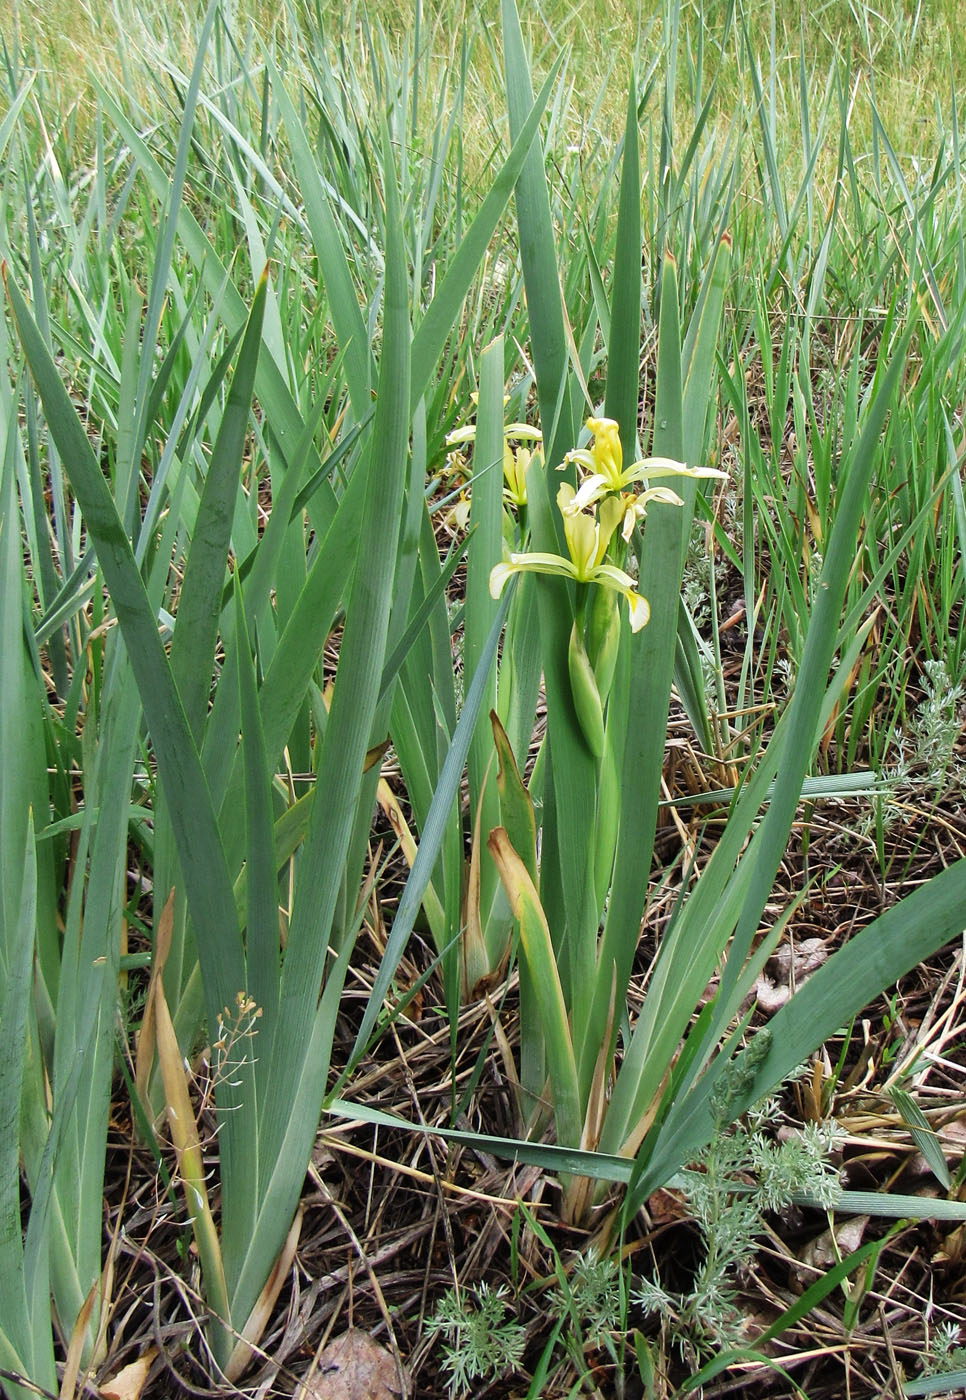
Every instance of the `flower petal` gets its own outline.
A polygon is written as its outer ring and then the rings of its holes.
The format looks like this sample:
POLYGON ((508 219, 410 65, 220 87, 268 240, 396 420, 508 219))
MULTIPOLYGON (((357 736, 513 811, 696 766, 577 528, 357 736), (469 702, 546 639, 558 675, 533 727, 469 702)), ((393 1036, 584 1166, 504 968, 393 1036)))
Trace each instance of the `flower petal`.
POLYGON ((596 566, 602 564, 611 539, 622 517, 623 509, 621 498, 616 495, 608 495, 600 504, 598 513, 599 517, 599 524, 596 556, 594 562, 596 566))
POLYGON ((473 424, 466 425, 451 432, 447 435, 445 440, 447 447, 451 447, 464 444, 475 440, 476 434, 476 426, 473 424))
POLYGON ((597 501, 610 489, 605 477, 599 474, 593 474, 584 479, 567 507, 561 512, 570 514, 583 510, 597 501))
POLYGON ((597 465, 595 457, 589 450, 577 448, 568 452, 558 470, 562 470, 565 465, 572 462, 578 464, 586 473, 595 473, 597 465))
POLYGON ((494 566, 490 573, 489 588, 491 596, 495 599, 500 597, 508 579, 516 573, 531 572, 567 577, 577 579, 578 575, 573 563, 562 556, 548 553, 535 552, 511 554, 509 558, 494 566))
POLYGON ((665 457, 652 457, 633 464, 623 475, 625 484, 635 481, 643 481, 665 476, 682 476, 690 478, 713 478, 726 479, 726 473, 709 467, 690 467, 676 460, 665 457))
POLYGON ((647 625, 650 617, 650 609, 647 599, 633 589, 624 594, 627 599, 629 607, 629 619, 632 632, 637 632, 647 625))
POLYGON ((527 448, 519 447, 514 451, 505 440, 503 469, 506 486, 504 494, 511 504, 519 508, 527 504, 527 494, 526 475, 533 455, 527 448))
POLYGON ((635 582, 628 574, 614 565, 599 565, 592 573, 591 581, 599 585, 614 589, 628 600, 630 625, 633 632, 637 632, 648 623, 650 615, 650 608, 646 599, 636 591, 635 582))
POLYGON ((638 495, 636 499, 638 504, 643 508, 650 502, 658 502, 681 507, 684 500, 668 487, 650 487, 638 495))
POLYGON ((565 575, 573 579, 578 577, 574 564, 568 559, 557 554, 540 552, 511 554, 510 562, 515 571, 529 571, 557 575, 565 575))
POLYGON ((491 572, 489 580, 489 591, 492 599, 499 599, 507 582, 513 573, 517 571, 511 563, 506 560, 494 566, 491 572))
POLYGON ((558 508, 563 516, 565 516, 572 511, 572 503, 576 495, 575 489, 571 483, 567 482, 562 482, 558 489, 556 500, 558 508))
POLYGON ((628 573, 614 565, 608 564, 601 564, 592 571, 588 581, 596 583, 601 583, 622 592, 635 589, 635 581, 628 573))
POLYGON ((587 581, 598 560, 599 527, 594 517, 585 513, 564 513, 563 520, 565 534, 569 551, 575 570, 575 576, 581 581, 587 581))
POLYGON ((586 422, 586 426, 594 435, 595 440, 591 450, 596 466, 596 470, 604 475, 613 491, 621 488, 623 457, 618 424, 614 419, 591 417, 586 422))
POLYGON ((619 428, 616 420, 601 416, 597 417, 591 416, 585 422, 587 429, 596 436, 603 436, 615 431, 619 428))

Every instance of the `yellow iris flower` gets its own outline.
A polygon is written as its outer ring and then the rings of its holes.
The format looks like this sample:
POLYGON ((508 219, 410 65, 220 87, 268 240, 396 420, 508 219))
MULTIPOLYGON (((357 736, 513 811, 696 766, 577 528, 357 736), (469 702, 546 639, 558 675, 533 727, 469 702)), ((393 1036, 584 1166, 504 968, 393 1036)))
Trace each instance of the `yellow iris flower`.
MULTIPOLYGON (((568 459, 578 464, 587 473, 574 497, 572 509, 581 511, 608 494, 626 491, 630 486, 663 477, 724 478, 726 474, 713 468, 701 467, 691 468, 673 459, 661 456, 643 459, 624 469, 622 448, 616 420, 592 417, 586 420, 586 427, 595 436, 590 448, 575 449, 568 454, 568 459)), ((681 504, 680 498, 666 488, 653 488, 638 498, 643 507, 647 499, 681 504)), ((629 539, 635 516, 629 521, 625 518, 624 537, 629 539)))
MULTIPOLYGON (((527 503, 526 486, 526 473, 532 460, 541 450, 542 435, 540 430, 523 423, 511 423, 504 428, 504 454, 503 467, 505 484, 504 497, 507 503, 516 508, 525 507, 527 503), (511 441, 534 442, 533 450, 520 446, 515 449, 511 447, 511 441)), ((476 426, 472 424, 455 430, 446 436, 446 446, 455 451, 476 440, 476 426)), ((476 401, 478 396, 474 394, 472 398, 476 401)))
POLYGON ((562 515, 569 557, 541 552, 511 554, 491 571, 489 587, 492 598, 499 598, 508 580, 516 573, 528 571, 569 577, 581 584, 596 584, 613 590, 627 599, 632 631, 636 632, 646 625, 650 615, 649 603, 636 591, 634 580, 623 570, 604 562, 608 546, 624 512, 624 506, 618 497, 609 497, 600 502, 599 515, 596 507, 590 513, 572 508, 576 493, 570 483, 563 483, 558 491, 557 502, 562 515))

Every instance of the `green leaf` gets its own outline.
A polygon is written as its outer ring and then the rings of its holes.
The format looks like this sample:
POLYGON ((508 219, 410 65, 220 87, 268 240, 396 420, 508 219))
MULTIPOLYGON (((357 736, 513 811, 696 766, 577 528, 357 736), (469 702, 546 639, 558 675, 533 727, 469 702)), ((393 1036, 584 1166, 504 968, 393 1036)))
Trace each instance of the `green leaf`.
POLYGON ((562 53, 553 64, 537 98, 517 128, 510 122, 514 135, 511 151, 484 198, 474 219, 448 264, 441 282, 413 338, 413 368, 412 389, 413 405, 423 395, 445 345, 459 319, 461 308, 477 269, 490 243, 525 164, 531 156, 540 121, 564 60, 562 53))
MULTIPOLYGON (((481 360, 479 407, 474 452, 470 523, 473 532, 468 548, 464 619, 464 671, 466 682, 471 682, 500 604, 489 593, 490 570, 502 559, 504 424, 503 405, 504 372, 502 338, 498 338, 484 350, 481 360)), ((492 732, 488 717, 497 705, 496 667, 489 667, 479 717, 470 751, 468 764, 470 812, 481 812, 479 837, 483 840, 498 820, 499 800, 492 783, 486 782, 492 755, 492 732)), ((497 880, 491 867, 481 870, 479 915, 485 932, 497 880)))
POLYGON ((617 421, 626 460, 633 460, 636 451, 640 388, 642 264, 641 189, 636 82, 632 73, 629 83, 610 312, 605 415, 617 421))
POLYGON ((330 711, 322 740, 315 797, 299 863, 274 1031, 261 1051, 269 1063, 258 1132, 259 1160, 232 1162, 239 1184, 227 1179, 224 1192, 224 1258, 234 1319, 247 1319, 284 1242, 294 1214, 321 1107, 349 939, 333 968, 329 948, 360 796, 386 652, 399 526, 407 473, 410 413, 410 333, 407 278, 394 167, 387 135, 384 162, 387 235, 385 305, 378 393, 359 539, 330 711), (326 972, 337 981, 330 993, 326 972))
MULTIPOLYGON (((277 873, 278 867, 272 806, 271 779, 259 709, 255 671, 245 619, 241 586, 235 574, 235 641, 239 682, 242 750, 244 755, 246 827, 246 957, 247 979, 245 988, 262 1012, 267 1026, 273 1026, 277 1012, 279 989, 280 946, 277 873)), ((260 1074, 268 1074, 266 1065, 260 1074)))
MULTIPOLYGON (((140 337, 133 333, 134 326, 129 324, 122 361, 122 400, 133 412, 122 419, 118 435, 118 499, 121 518, 133 537, 137 514, 137 495, 142 451, 151 419, 154 394, 151 382, 164 303, 167 296, 180 207, 182 203, 197 100, 204 72, 206 52, 218 7, 217 0, 209 0, 201 26, 195 58, 185 97, 174 168, 164 197, 166 202, 155 250, 146 315, 140 337), (136 388, 131 382, 135 365, 137 369, 136 388), (132 403, 125 384, 134 388, 132 403)), ((132 300, 130 317, 133 322, 136 303, 132 300)))
POLYGON ((368 410, 370 385, 375 381, 375 371, 367 330, 351 275, 339 228, 334 218, 321 180, 318 161, 302 122, 275 66, 270 58, 266 60, 274 93, 288 136, 313 245, 319 264, 336 336, 344 357, 346 380, 355 418, 360 421, 368 410))
POLYGON ((583 1123, 577 1079, 577 1070, 567 1008, 557 969, 556 959, 545 915, 532 880, 523 861, 511 845, 505 829, 499 827, 490 833, 487 844, 497 866, 515 917, 519 921, 522 951, 526 959, 539 1011, 547 1055, 558 1141, 564 1146, 579 1146, 583 1123))
POLYGON ((244 338, 203 487, 186 562, 171 650, 171 668, 196 740, 200 744, 209 707, 211 680, 231 533, 260 348, 267 284, 267 266, 258 284, 244 338))
POLYGON ((213 1021, 222 1007, 230 1003, 244 982, 241 940, 235 916, 232 889, 208 788, 183 706, 131 546, 90 443, 19 289, 8 273, 5 286, 28 363, 44 404, 48 422, 67 470, 109 590, 132 665, 158 758, 160 776, 169 810, 176 815, 175 832, 194 922, 207 933, 199 946, 210 1013, 213 1021))
MULTIPOLYGON (((0 1023, 3 1027, 3 1044, 0 1056, 0 1319, 0 1363, 55 1391, 57 1383, 53 1352, 53 1339, 47 1302, 47 1255, 45 1249, 36 1260, 38 1278, 26 1276, 21 1221, 20 1176, 20 1113, 31 1004, 30 982, 35 942, 36 898, 36 864, 32 813, 26 813, 24 851, 16 902, 19 913, 16 927, 9 927, 0 910, 0 952, 5 953, 3 988, 0 998, 0 1023), (39 1315, 36 1306, 39 1293, 44 1313, 39 1315)), ((18 1388, 10 1392, 18 1397, 28 1394, 18 1388)))
POLYGON ((912 1095, 900 1088, 892 1088, 889 1092, 894 1104, 933 1173, 947 1192, 952 1189, 952 1178, 943 1151, 936 1133, 912 1095))
MULTIPOLYGON (((861 435, 848 466, 814 604, 800 670, 788 713, 788 728, 800 741, 785 745, 769 809, 754 842, 752 870, 740 918, 722 977, 717 1009, 708 1037, 720 1036, 725 1020, 730 1017, 729 996, 753 942, 787 843, 802 787, 820 734, 819 727, 848 579, 855 562, 856 543, 868 502, 868 483, 874 466, 879 438, 902 376, 912 327, 905 332, 867 407, 861 435)), ((866 1003, 887 984, 868 979, 866 1003)))
POLYGON ((905 1384, 903 1388, 903 1396, 910 1397, 941 1395, 950 1395, 966 1386, 966 1370, 958 1370, 919 1378, 905 1384))
MULTIPOLYGON (((515 198, 530 327, 530 336, 544 439, 546 465, 552 469, 560 463, 565 452, 575 445, 575 422, 566 385, 568 352, 556 250, 542 148, 539 143, 530 146, 516 188, 515 198)), ((530 75, 515 0, 501 0, 507 94, 510 128, 515 139, 521 132, 534 105, 530 75)))
POLYGON ((467 693, 421 834, 417 855, 402 894, 386 947, 349 1060, 350 1067, 357 1063, 365 1049, 417 916, 423 895, 429 883, 449 824, 452 805, 458 792, 480 708, 488 670, 493 664, 509 603, 507 594, 493 623, 487 644, 467 693))
MULTIPOLYGON (((621 810, 614 870, 598 964, 608 974, 598 979, 584 1042, 584 1063, 589 1070, 596 1059, 607 1024, 612 970, 616 965, 618 994, 623 995, 636 949, 647 886, 638 873, 649 867, 653 848, 678 622, 681 569, 682 510, 678 507, 657 502, 649 507, 642 544, 639 591, 650 602, 650 623, 629 640, 630 658, 629 696, 620 780, 621 810)), ((666 253, 662 272, 653 453, 681 461, 683 453, 681 354, 676 265, 666 253)))
MULTIPOLYGON (((961 860, 930 880, 857 933, 818 970, 773 1017, 769 1023, 772 1034, 770 1051, 733 1108, 737 1117, 807 1059, 812 1052, 866 1006, 871 998, 960 934, 966 923, 966 860, 961 860)), ((715 1076, 706 1074, 685 1100, 673 1106, 654 1154, 629 1202, 641 1202, 697 1151, 714 1129, 708 1101, 715 1076)), ((928 1202, 931 1209, 942 1203, 928 1202)))
POLYGON ((505 828, 511 845, 522 861, 535 887, 538 879, 536 822, 533 803, 519 771, 508 737, 495 712, 491 712, 490 719, 498 763, 496 783, 500 802, 501 825, 505 828))
POLYGON ((341 1118, 366 1122, 397 1130, 401 1128, 417 1133, 430 1134, 480 1151, 492 1153, 502 1159, 541 1166, 558 1175, 571 1175, 625 1183, 631 1175, 632 1163, 627 1159, 571 1147, 496 1136, 440 1126, 411 1123, 400 1117, 374 1108, 364 1103, 356 1103, 336 1098, 327 1105, 327 1111, 341 1118))
MULTIPOLYGON (((225 324, 232 335, 246 324, 248 309, 219 256, 189 209, 182 203, 177 214, 177 230, 186 253, 200 274, 210 296, 217 301, 223 299, 225 324)), ((284 378, 283 370, 269 353, 260 357, 255 387, 256 395, 282 451, 300 441, 305 424, 284 378)), ((147 143, 104 86, 95 79, 94 84, 100 104, 116 127, 158 199, 167 199, 170 183, 169 174, 154 157, 147 143)), ((323 481, 315 504, 323 506, 322 528, 326 528, 335 509, 336 501, 331 486, 323 481)), ((318 468, 318 459, 311 455, 309 465, 312 472, 318 468)))

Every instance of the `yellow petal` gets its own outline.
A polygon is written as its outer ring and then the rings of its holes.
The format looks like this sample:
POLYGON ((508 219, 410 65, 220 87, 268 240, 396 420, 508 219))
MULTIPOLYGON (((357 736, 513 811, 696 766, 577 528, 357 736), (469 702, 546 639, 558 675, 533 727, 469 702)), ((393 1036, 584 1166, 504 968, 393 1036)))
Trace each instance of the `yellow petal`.
POLYGON ((584 513, 564 514, 564 527, 569 551, 579 580, 586 581, 590 572, 597 564, 599 528, 594 518, 584 513))
POLYGON ((576 495, 575 487, 568 482, 562 482, 557 493, 557 504, 561 514, 565 516, 572 511, 574 499, 576 495))
POLYGON ((492 599, 499 599, 508 580, 515 571, 511 562, 504 561, 494 566, 491 572, 489 580, 489 589, 492 599))
POLYGON ((607 478, 612 489, 619 489, 622 470, 622 446, 620 441, 618 423, 614 420, 604 417, 587 419, 587 428, 594 433, 595 439, 592 451, 597 470, 607 478))
POLYGON ((599 518, 600 522, 596 556, 594 561, 595 565, 602 563, 611 539, 622 517, 624 508, 619 496, 611 495, 602 500, 599 507, 599 518))
POLYGON ((625 595, 628 601, 629 609, 629 619, 632 632, 638 632, 648 623, 650 616, 650 607, 645 597, 630 589, 625 595))

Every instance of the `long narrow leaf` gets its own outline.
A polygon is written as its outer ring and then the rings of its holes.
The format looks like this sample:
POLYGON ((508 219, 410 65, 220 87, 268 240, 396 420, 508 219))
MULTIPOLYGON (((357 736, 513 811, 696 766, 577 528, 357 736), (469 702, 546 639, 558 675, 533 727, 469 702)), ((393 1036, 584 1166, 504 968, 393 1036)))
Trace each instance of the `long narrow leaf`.
POLYGON ((334 1010, 320 1023, 319 996, 330 960, 329 943, 354 826, 387 645, 400 515, 405 487, 409 437, 410 332, 407 279, 399 218, 397 184, 387 138, 384 156, 387 233, 387 273, 381 366, 365 504, 330 712, 323 737, 316 792, 297 877, 275 1025, 266 1027, 263 1054, 268 1057, 264 1110, 260 1116, 260 1161, 232 1162, 238 1181, 225 1181, 224 1257, 233 1317, 247 1320, 289 1231, 320 1111, 334 1026, 334 1010))
POLYGON ((640 195, 640 162, 636 81, 632 73, 628 89, 627 108, 610 313, 605 410, 607 416, 617 421, 625 453, 633 461, 637 441, 640 392, 641 297, 642 291, 642 237, 640 195))
MULTIPOLYGON (((875 990, 887 988, 906 972, 925 960, 966 927, 966 861, 959 861, 874 920, 837 951, 770 1020, 771 1044, 768 1054, 733 1108, 738 1115, 796 1069, 823 1042, 862 1010, 875 990)), ((641 1201, 701 1146, 713 1129, 709 1100, 714 1077, 707 1074, 686 1099, 673 1107, 652 1160, 648 1164, 629 1204, 641 1201)))
POLYGON ((267 286, 267 267, 260 279, 203 488, 181 588, 171 658, 172 671, 196 739, 200 743, 208 707, 213 664, 232 523, 258 361, 267 286))
POLYGON ((399 903, 387 944, 349 1060, 350 1065, 356 1063, 366 1046, 419 911, 423 893, 431 877, 447 827, 451 806, 460 784, 476 722, 478 718, 489 669, 493 664, 509 603, 506 597, 496 617, 463 706, 422 833, 417 855, 399 903))
POLYGON ((214 1018, 244 984, 241 944, 235 916, 231 882, 225 862, 211 800, 191 732, 131 546, 89 442, 20 291, 8 273, 4 280, 24 349, 46 409, 48 421, 64 461, 107 582, 137 680, 148 724, 158 753, 159 768, 169 808, 186 816, 178 831, 179 851, 196 926, 206 931, 200 949, 210 1010, 214 1018))
POLYGON ((525 163, 530 156, 541 118, 563 62, 562 54, 554 63, 537 97, 519 128, 512 127, 514 135, 511 151, 489 189, 473 221, 448 265, 442 281, 413 338, 413 367, 412 392, 414 403, 425 391, 434 367, 455 324, 472 280, 502 216, 525 163))

